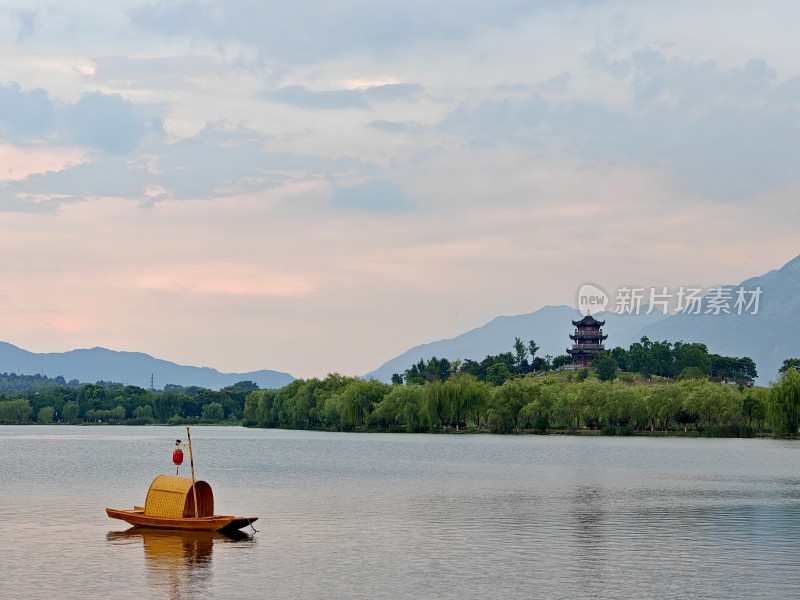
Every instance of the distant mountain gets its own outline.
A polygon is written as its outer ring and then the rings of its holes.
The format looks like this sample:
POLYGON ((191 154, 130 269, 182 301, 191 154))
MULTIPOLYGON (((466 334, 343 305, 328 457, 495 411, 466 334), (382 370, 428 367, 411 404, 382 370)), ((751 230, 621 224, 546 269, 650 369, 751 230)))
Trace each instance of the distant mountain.
MULTIPOLYGON (((604 332, 609 335, 605 347, 621 346, 625 348, 645 335, 654 341, 704 342, 711 352, 729 356, 749 356, 757 363, 760 383, 765 384, 777 377, 777 371, 785 358, 800 357, 800 255, 781 268, 732 286, 733 292, 740 287, 751 290, 761 287, 758 314, 736 314, 731 301, 731 314, 681 314, 666 316, 656 309, 649 315, 621 315, 611 312, 600 313, 597 317, 606 321, 604 332)), ((417 346, 384 364, 364 377, 388 381, 393 373, 402 373, 420 359, 439 358, 480 360, 488 355, 512 350, 515 336, 526 342, 531 339, 541 346, 539 356, 564 354, 566 348, 571 342, 568 337, 572 330, 571 319, 581 318, 578 310, 565 306, 546 306, 534 312, 521 315, 497 317, 485 325, 450 339, 441 340, 417 346)))
POLYGON ((4 342, 0 342, 0 372, 10 372, 30 374, 41 373, 50 377, 63 376, 67 381, 76 379, 83 383, 92 383, 103 380, 124 383, 148 388, 152 379, 155 388, 162 389, 167 384, 202 387, 215 390, 246 380, 252 381, 262 388, 279 388, 295 380, 290 374, 269 370, 262 370, 244 373, 222 373, 213 368, 186 366, 155 358, 144 353, 115 351, 102 348, 82 349, 59 353, 33 353, 4 342))
MULTIPOLYGON (((538 356, 566 354, 566 348, 572 344, 568 336, 573 330, 571 320, 583 318, 579 310, 563 306, 546 306, 534 312, 515 316, 500 316, 481 327, 469 331, 454 338, 437 341, 414 347, 399 356, 388 361, 363 377, 389 381, 393 373, 402 373, 412 365, 422 359, 428 360, 433 356, 450 360, 467 358, 480 361, 489 354, 513 351, 514 337, 519 337, 526 343, 533 339, 540 347, 538 356)), ((607 347, 626 346, 639 338, 643 326, 666 318, 662 313, 655 311, 649 315, 619 315, 615 313, 603 313, 597 317, 607 321, 603 331, 608 334, 607 347)))
POLYGON ((729 356, 749 356, 756 362, 759 374, 759 383, 765 384, 777 378, 779 368, 787 357, 800 357, 800 255, 781 268, 730 287, 735 290, 741 287, 747 290, 761 289, 758 313, 740 315, 731 309, 731 314, 712 315, 708 314, 692 315, 679 314, 642 328, 642 335, 647 335, 651 340, 694 341, 705 343, 711 352, 729 356))

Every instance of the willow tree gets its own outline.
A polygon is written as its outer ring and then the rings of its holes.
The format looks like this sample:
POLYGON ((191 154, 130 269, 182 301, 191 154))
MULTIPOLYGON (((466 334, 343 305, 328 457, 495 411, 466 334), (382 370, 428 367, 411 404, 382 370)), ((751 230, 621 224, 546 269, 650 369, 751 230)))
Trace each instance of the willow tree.
POLYGON ((349 430, 363 425, 375 406, 381 401, 392 386, 376 381, 365 381, 353 379, 344 389, 341 393, 337 395, 339 403, 339 411, 342 427, 349 430))
POLYGON ((523 407, 536 400, 539 392, 538 386, 528 379, 512 379, 493 389, 490 405, 489 419, 492 430, 499 433, 508 433, 512 429, 519 431, 520 414, 523 407))
POLYGON ((646 413, 645 397, 648 393, 647 389, 639 386, 612 385, 606 387, 610 390, 607 395, 604 413, 608 424, 612 426, 628 426, 635 427, 646 413))
POLYGON ((53 422, 55 414, 55 409, 51 406, 47 406, 40 409, 37 414, 37 419, 39 423, 48 424, 53 422))
POLYGON ((27 399, 16 399, 0 402, 0 423, 24 423, 28 421, 31 415, 32 409, 27 399))
POLYGON ((758 420, 759 432, 761 429, 761 424, 766 414, 766 408, 768 404, 771 391, 769 388, 757 387, 752 388, 747 388, 742 395, 741 410, 742 417, 747 419, 748 425, 748 430, 752 431, 752 425, 753 419, 758 420))
POLYGON ((684 380, 679 384, 685 396, 684 407, 687 412, 699 414, 705 421, 705 426, 710 427, 716 422, 729 420, 732 415, 739 407, 740 401, 733 393, 729 386, 710 382, 706 380, 684 380))
POLYGON ((596 379, 588 379, 576 385, 578 409, 588 427, 597 427, 600 422, 606 415, 606 410, 611 392, 611 386, 600 382, 596 379))
POLYGON ((532 400, 527 403, 520 411, 519 416, 522 422, 526 422, 531 424, 535 430, 542 432, 546 431, 551 424, 553 405, 557 402, 556 398, 560 392, 560 388, 556 385, 536 383, 534 386, 535 393, 532 400))
MULTIPOLYGON (((65 403, 62 411, 62 415, 65 421, 69 423, 76 423, 79 417, 80 413, 80 406, 77 402, 73 400, 65 403)), ((151 412, 152 414, 152 408, 150 407, 151 412)))
POLYGON ((413 431, 419 426, 419 407, 423 393, 423 386, 414 384, 394 385, 390 390, 375 407, 369 418, 369 425, 378 427, 391 428, 403 426, 409 431, 413 431))
POLYGON ((647 401, 648 416, 651 423, 651 431, 654 430, 654 421, 659 420, 666 435, 671 420, 675 418, 680 412, 683 406, 683 399, 681 394, 681 390, 676 384, 666 384, 653 387, 650 391, 647 401))
POLYGON ((798 421, 800 421, 800 372, 795 369, 787 369, 771 389, 768 404, 770 421, 772 421, 775 435, 784 435, 793 434, 798 431, 798 421))
POLYGON ((443 429, 449 421, 449 408, 450 404, 447 396, 449 391, 441 381, 434 381, 425 386, 422 398, 422 403, 420 409, 420 414, 424 417, 432 429, 438 421, 443 429))
POLYGON ((489 393, 487 384, 478 381, 474 376, 467 374, 460 374, 449 379, 443 384, 444 396, 448 411, 455 423, 456 430, 459 430, 460 423, 465 420, 469 414, 477 414, 479 419, 479 415, 488 403, 489 393))

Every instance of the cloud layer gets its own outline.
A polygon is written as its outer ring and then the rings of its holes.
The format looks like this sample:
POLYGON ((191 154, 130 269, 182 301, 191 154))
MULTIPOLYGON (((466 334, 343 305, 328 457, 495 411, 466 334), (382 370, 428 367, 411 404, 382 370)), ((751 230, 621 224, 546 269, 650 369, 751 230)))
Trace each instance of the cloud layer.
POLYGON ((799 8, 777 0, 732 11, 725 2, 653 4, 613 2, 471 2, 463 3, 302 1, 291 3, 164 1, 86 2, 69 8, 18 1, 0 9, 0 45, 16 59, 0 66, 0 242, 5 252, 0 310, 5 340, 40 352, 99 345, 147 352, 180 362, 240 371, 269 367, 302 376, 366 372, 412 345, 460 333, 497 315, 571 302, 576 287, 588 279, 610 289, 622 285, 706 285, 740 280, 778 266, 796 255, 800 149, 800 61, 792 50, 799 8))

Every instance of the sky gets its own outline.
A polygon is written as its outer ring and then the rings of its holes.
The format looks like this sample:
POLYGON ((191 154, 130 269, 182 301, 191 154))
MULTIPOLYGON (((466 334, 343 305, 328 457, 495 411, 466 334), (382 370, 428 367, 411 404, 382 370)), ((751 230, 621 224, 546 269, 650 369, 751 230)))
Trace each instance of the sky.
POLYGON ((420 0, 180 0, 4 1, 0 18, 0 339, 37 353, 96 347, 147 353, 169 361, 236 372, 273 368, 300 377, 366 373, 414 345, 455 336, 501 315, 525 314, 546 305, 573 304, 580 284, 666 286, 734 284, 776 268, 799 254, 800 192, 800 4, 788 0, 738 1, 420 0))

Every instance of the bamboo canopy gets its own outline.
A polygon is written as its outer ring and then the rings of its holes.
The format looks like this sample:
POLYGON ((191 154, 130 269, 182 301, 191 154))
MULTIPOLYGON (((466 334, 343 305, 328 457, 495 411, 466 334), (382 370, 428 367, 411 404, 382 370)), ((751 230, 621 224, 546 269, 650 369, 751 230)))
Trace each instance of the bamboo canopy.
POLYGON ((169 475, 158 475, 151 484, 147 494, 144 510, 146 516, 173 518, 196 517, 209 517, 214 515, 214 502, 212 489, 209 484, 199 479, 193 483, 191 479, 169 475), (197 505, 197 511, 195 511, 195 497, 197 505))

